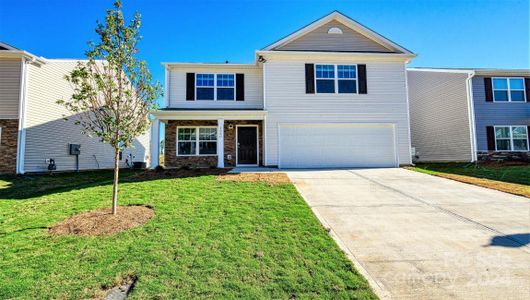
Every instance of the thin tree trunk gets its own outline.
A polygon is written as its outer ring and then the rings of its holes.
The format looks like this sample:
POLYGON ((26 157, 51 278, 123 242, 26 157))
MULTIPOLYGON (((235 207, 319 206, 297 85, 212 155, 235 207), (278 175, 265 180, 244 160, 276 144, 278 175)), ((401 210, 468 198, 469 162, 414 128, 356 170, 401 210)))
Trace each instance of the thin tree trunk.
POLYGON ((117 148, 115 149, 114 164, 114 175, 113 188, 112 209, 112 213, 115 215, 117 212, 118 189, 119 168, 119 149, 117 148))

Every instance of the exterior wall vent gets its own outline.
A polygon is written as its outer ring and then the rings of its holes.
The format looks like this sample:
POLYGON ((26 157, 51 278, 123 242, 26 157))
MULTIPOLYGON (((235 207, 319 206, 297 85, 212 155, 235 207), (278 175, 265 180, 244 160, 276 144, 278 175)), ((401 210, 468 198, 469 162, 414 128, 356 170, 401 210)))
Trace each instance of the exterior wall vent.
POLYGON ((331 27, 330 29, 329 27, 328 34, 343 34, 343 32, 340 28, 336 27, 331 27))

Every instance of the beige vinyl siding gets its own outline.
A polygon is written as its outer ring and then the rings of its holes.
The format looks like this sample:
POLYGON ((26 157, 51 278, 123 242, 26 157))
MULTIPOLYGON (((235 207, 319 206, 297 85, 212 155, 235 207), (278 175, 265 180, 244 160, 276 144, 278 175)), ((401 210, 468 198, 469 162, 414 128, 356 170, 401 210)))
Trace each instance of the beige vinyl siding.
POLYGON ((468 73, 456 73, 408 70, 408 77, 412 144, 415 149, 420 161, 472 161, 472 146, 470 134, 470 126, 469 111, 466 82, 468 73))
POLYGON ((168 78, 169 86, 168 90, 169 107, 174 108, 238 108, 259 109, 263 108, 263 87, 262 70, 256 66, 238 68, 238 67, 220 65, 218 66, 205 66, 198 64, 195 66, 172 66, 170 70, 168 78), (244 74, 245 88, 245 101, 214 101, 208 100, 186 101, 186 73, 221 74, 235 74, 240 73, 244 74))
POLYGON ((367 61, 359 57, 334 62, 330 57, 313 58, 309 61, 296 61, 270 60, 265 64, 266 102, 267 117, 266 124, 266 153, 268 165, 278 165, 279 138, 278 129, 281 124, 290 123, 354 123, 391 124, 395 125, 397 141, 397 154, 399 164, 410 164, 410 146, 406 92, 405 67, 403 62, 393 62, 367 61), (305 63, 306 63, 330 63, 347 64, 364 63, 367 67, 367 94, 305 94, 305 63))
POLYGON ((333 20, 288 43, 275 48, 273 50, 306 51, 337 51, 366 52, 394 52, 380 44, 335 20, 333 20), (341 29, 344 34, 327 34, 330 27, 337 27, 341 29))
POLYGON ((0 119, 18 119, 19 110, 18 112, 20 94, 21 66, 21 59, 0 59, 0 119))
MULTIPOLYGON (((113 150, 109 145, 101 143, 97 138, 92 138, 81 134, 81 127, 74 124, 75 118, 62 106, 55 103, 59 99, 67 99, 71 96, 72 90, 68 82, 64 80, 64 75, 74 68, 77 62, 73 61, 50 60, 40 67, 32 65, 28 65, 28 93, 27 97, 26 134, 25 172, 37 172, 46 171, 47 167, 45 160, 51 158, 55 160, 58 170, 75 170, 75 156, 69 155, 68 144, 81 144, 80 169, 101 169, 113 167, 113 150), (69 121, 64 121, 63 115, 69 116, 69 121)), ((121 166, 125 166, 125 158, 129 153, 133 153, 137 160, 143 161, 149 155, 149 132, 134 141, 134 148, 124 150, 121 166)))

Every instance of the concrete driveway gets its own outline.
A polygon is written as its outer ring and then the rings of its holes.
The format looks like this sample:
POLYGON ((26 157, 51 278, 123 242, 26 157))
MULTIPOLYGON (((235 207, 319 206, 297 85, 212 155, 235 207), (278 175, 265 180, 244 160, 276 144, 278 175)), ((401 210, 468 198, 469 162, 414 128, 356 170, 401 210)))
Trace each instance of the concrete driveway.
POLYGON ((325 227, 329 227, 332 235, 369 281, 381 298, 414 299, 530 299, 530 203, 529 199, 403 169, 353 169, 355 170, 289 171, 288 175, 325 227))

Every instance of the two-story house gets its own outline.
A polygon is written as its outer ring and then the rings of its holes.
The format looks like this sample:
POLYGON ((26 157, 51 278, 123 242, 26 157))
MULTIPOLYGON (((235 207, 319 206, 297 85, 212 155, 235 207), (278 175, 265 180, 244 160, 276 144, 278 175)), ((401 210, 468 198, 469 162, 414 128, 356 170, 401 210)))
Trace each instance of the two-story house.
POLYGON ((196 166, 224 167, 237 166, 276 166, 282 168, 373 167, 394 167, 411 163, 411 158, 406 64, 416 56, 406 49, 338 12, 334 12, 255 52, 255 62, 251 64, 164 63, 166 87, 164 107, 153 113, 156 118, 152 131, 152 159, 157 159, 159 122, 165 123, 165 165, 169 167, 196 166))
POLYGON ((409 68, 408 73, 412 139, 412 145, 419 161, 474 161, 478 159, 499 158, 514 158, 520 160, 530 160, 529 136, 530 130, 530 70, 488 69, 447 69, 409 68))
MULTIPOLYGON (((81 60, 71 59, 51 59, 40 57, 0 41, 0 173, 19 173, 47 172, 51 162, 54 162, 56 171, 63 171, 113 168, 114 154, 112 147, 101 142, 96 138, 81 134, 81 128, 75 124, 76 116, 55 102, 60 99, 66 100, 71 97, 73 90, 71 86, 64 78, 81 60), (80 145, 80 151, 78 155, 70 151, 70 145, 80 145)), ((149 132, 135 139, 134 148, 124 149, 120 165, 125 168, 127 158, 130 162, 132 156, 135 161, 149 161, 149 132)))

